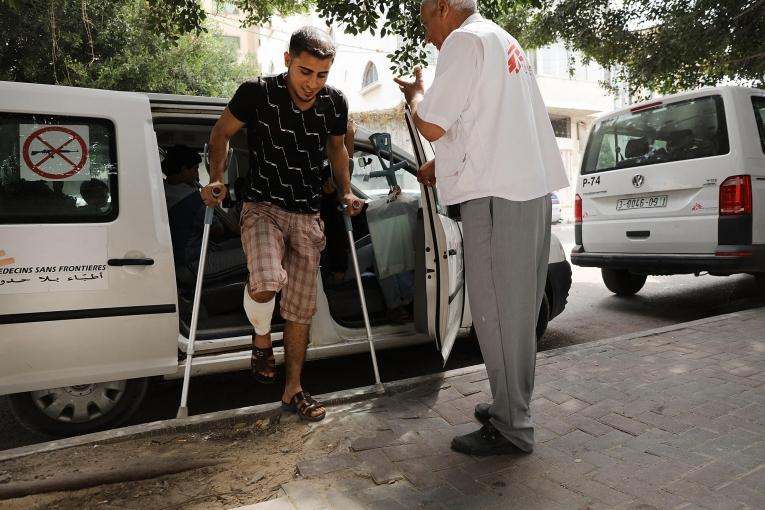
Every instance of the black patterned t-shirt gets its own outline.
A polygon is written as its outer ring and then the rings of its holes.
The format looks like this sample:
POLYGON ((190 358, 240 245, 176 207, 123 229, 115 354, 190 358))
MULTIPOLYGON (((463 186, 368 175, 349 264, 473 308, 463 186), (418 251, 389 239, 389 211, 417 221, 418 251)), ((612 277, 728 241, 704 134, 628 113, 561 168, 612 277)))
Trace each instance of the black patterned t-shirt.
POLYGON ((337 89, 326 85, 319 91, 312 107, 302 112, 294 103, 288 91, 285 74, 262 78, 242 84, 228 104, 229 111, 247 126, 250 158, 250 186, 247 201, 270 202, 291 212, 312 213, 320 210, 321 202, 322 168, 326 155, 326 146, 328 135, 345 135, 348 115, 348 105, 345 96, 337 89))

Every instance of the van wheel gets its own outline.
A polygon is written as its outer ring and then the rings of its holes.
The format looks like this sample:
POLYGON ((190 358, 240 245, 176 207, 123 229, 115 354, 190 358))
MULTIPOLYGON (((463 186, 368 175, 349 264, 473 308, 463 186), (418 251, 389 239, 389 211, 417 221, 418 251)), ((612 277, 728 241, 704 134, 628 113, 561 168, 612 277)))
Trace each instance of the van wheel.
POLYGON ((541 340, 547 328, 550 318, 550 311, 551 313, 550 303, 546 291, 541 304, 536 327, 536 338, 538 343, 541 340))
POLYGON ((757 295, 761 300, 765 300, 765 273, 756 273, 755 278, 757 295))
POLYGON ((648 275, 635 274, 623 269, 614 269, 602 268, 601 271, 603 280, 606 286, 610 291, 619 296, 630 296, 636 294, 644 285, 648 275))
POLYGON ((99 383, 78 385, 30 392, 11 395, 9 399, 12 413, 18 421, 31 430, 61 437, 82 434, 115 427, 122 423, 134 414, 145 397, 148 386, 148 379, 143 378, 99 383))

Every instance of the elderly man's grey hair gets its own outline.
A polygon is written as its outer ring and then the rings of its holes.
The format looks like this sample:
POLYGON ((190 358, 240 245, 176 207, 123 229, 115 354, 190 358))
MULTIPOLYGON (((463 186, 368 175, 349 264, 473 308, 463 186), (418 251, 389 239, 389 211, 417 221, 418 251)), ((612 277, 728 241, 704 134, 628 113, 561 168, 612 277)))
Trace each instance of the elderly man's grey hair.
MULTIPOLYGON (((468 12, 477 12, 477 0, 446 0, 449 5, 456 10, 468 12)), ((436 4, 437 0, 422 0, 422 6, 428 6, 430 7, 436 4)))

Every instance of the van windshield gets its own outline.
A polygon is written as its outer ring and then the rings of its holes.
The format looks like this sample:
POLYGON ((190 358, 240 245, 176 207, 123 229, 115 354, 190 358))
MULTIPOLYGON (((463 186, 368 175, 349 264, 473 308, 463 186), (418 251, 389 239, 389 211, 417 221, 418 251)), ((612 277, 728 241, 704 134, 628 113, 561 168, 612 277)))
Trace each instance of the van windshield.
POLYGON ((581 174, 587 174, 623 168, 721 155, 730 152, 723 102, 719 94, 666 104, 659 103, 656 107, 634 112, 628 112, 597 122, 589 138, 583 161, 581 174))
POLYGON ((765 153, 765 96, 756 96, 752 97, 752 105, 753 103, 755 117, 757 124, 761 146, 763 153, 765 153))

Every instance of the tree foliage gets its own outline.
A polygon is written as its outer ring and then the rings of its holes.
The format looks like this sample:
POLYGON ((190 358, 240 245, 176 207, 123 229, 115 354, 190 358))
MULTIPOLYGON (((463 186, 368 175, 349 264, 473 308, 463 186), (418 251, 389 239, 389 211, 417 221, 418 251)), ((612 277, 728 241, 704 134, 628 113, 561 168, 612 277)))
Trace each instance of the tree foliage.
MULTIPOLYGON (((761 86, 765 84, 765 0, 481 0, 479 4, 482 15, 503 25, 528 48, 540 47, 559 40, 605 68, 614 70, 611 83, 627 82, 632 92, 644 90, 666 93, 729 81, 761 86)), ((232 0, 245 16, 244 25, 261 24, 274 15, 286 15, 314 8, 328 22, 340 24, 347 33, 355 34, 367 31, 383 36, 394 34, 401 37, 401 44, 391 57, 394 71, 404 72, 425 61, 423 31, 419 18, 420 0, 232 0)), ((143 0, 147 7, 146 23, 170 39, 184 33, 202 34, 205 30, 205 13, 197 0, 143 0)), ((91 5, 107 0, 0 0, 0 9, 11 10, 9 6, 17 4, 23 12, 27 4, 38 4, 42 19, 52 4, 91 5)))
POLYGON ((239 64, 234 49, 223 41, 214 30, 183 33, 178 30, 158 31, 153 12, 146 9, 143 0, 21 0, 18 10, 0 4, 0 79, 122 90, 221 96, 231 95, 240 82, 255 75, 256 69, 252 63, 239 64))
POLYGON ((647 91, 668 93, 731 81, 759 86, 765 83, 765 0, 624 0, 617 2, 610 0, 545 0, 539 9, 504 17, 503 22, 510 31, 514 31, 528 44, 537 47, 559 39, 603 67, 616 69, 611 82, 627 82, 632 93, 647 91))

